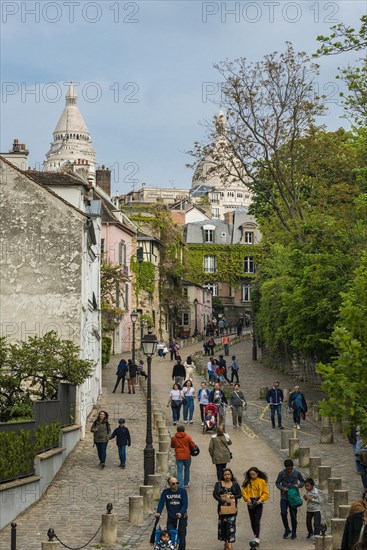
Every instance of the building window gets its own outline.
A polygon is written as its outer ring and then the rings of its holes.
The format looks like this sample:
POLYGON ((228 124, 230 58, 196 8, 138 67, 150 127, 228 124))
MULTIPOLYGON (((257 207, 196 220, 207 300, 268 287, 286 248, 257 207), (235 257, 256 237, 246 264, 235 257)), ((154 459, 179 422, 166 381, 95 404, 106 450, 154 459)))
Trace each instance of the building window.
POLYGON ((208 283, 204 285, 203 286, 212 293, 212 296, 218 296, 218 284, 216 283, 208 283))
POLYGON ((212 193, 211 196, 211 200, 212 204, 219 204, 219 202, 220 198, 218 193, 212 193))
POLYGON ((120 241, 118 244, 118 262, 121 266, 123 263, 123 241, 120 241))
POLYGON ((245 302, 249 302, 251 299, 251 285, 247 284, 243 284, 242 287, 242 301, 245 302))
POLYGON ((253 273, 255 272, 255 268, 254 259, 253 257, 247 256, 244 260, 244 272, 247 273, 253 273))
POLYGON ((248 244, 253 244, 254 242, 254 233, 251 231, 245 231, 245 243, 248 244))
POLYGON ((237 198, 242 198, 243 196, 243 194, 241 193, 237 193, 237 198))
POLYGON ((105 239, 102 238, 101 241, 101 254, 102 256, 105 252, 105 239))
POLYGON ((209 273, 215 273, 216 271, 216 257, 214 256, 204 256, 204 258, 203 271, 209 273))
POLYGON ((215 219, 219 219, 219 208, 212 208, 212 218, 215 219))
POLYGON ((189 288, 185 287, 183 289, 183 296, 187 298, 188 296, 188 289, 189 288))
POLYGON ((207 243, 214 243, 215 241, 214 236, 215 238, 215 231, 212 229, 204 229, 204 242, 207 243))
POLYGON ((227 197, 234 197, 234 192, 227 192, 227 197))
POLYGON ((183 313, 182 316, 182 326, 189 326, 189 313, 183 313))

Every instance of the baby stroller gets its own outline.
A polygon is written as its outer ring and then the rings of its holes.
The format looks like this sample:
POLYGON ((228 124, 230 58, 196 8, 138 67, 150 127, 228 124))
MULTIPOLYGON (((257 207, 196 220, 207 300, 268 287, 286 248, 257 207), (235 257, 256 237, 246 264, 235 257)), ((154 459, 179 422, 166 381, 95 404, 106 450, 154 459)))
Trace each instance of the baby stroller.
POLYGON ((162 531, 166 531, 166 529, 162 529, 159 525, 155 532, 155 541, 154 550, 159 550, 163 548, 167 548, 167 550, 178 550, 179 546, 178 530, 177 529, 171 529, 167 531, 170 535, 170 542, 165 544, 166 545, 162 545, 161 539, 161 535, 162 531))
POLYGON ((216 431, 217 427, 217 421, 218 409, 217 405, 216 405, 212 403, 206 405, 204 409, 204 417, 203 434, 204 434, 209 431, 216 431))

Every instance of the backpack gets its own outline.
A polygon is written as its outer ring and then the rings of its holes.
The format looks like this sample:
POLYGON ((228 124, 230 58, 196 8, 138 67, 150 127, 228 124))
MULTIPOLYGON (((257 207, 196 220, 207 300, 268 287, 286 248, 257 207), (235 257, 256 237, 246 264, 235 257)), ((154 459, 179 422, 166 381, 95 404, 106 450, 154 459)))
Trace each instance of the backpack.
POLYGON ((296 508, 302 506, 303 502, 303 501, 297 488, 293 487, 291 487, 287 492, 289 504, 291 508, 296 508))

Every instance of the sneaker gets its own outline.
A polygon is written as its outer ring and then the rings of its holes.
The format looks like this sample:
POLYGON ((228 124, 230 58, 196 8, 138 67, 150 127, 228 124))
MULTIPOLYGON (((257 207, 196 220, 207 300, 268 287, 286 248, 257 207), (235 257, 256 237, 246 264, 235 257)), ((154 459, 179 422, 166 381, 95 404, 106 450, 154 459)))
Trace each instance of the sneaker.
POLYGON ((293 540, 297 539, 297 537, 296 533, 292 533, 291 535, 291 539, 293 540))
POLYGON ((294 424, 293 427, 296 428, 297 428, 297 424, 294 424))
POLYGON ((313 540, 314 538, 314 534, 310 533, 304 538, 307 540, 313 540))
POLYGON ((288 529, 286 530, 285 531, 283 535, 283 539, 288 539, 291 533, 292 532, 288 529))
POLYGON ((285 428, 283 426, 279 426, 279 429, 282 430, 285 428))
POLYGON ((190 421, 190 424, 193 424, 193 421, 190 421))
POLYGON ((253 542, 257 543, 255 544, 260 544, 260 539, 256 537, 253 539, 253 542))
POLYGON ((177 422, 173 422, 173 425, 176 426, 177 424, 177 422))
POLYGON ((100 468, 103 469, 105 468, 105 464, 103 463, 101 463, 100 468))
POLYGON ((299 431, 300 430, 300 426, 298 423, 296 427, 299 431))
POLYGON ((123 465, 120 467, 125 468, 125 464, 121 464, 123 465))
POLYGON ((187 422, 188 424, 188 420, 184 420, 185 425, 187 422))
POLYGON ((272 425, 272 428, 275 429, 275 425, 272 425))
POLYGON ((204 426, 204 422, 201 422, 201 426, 204 426))

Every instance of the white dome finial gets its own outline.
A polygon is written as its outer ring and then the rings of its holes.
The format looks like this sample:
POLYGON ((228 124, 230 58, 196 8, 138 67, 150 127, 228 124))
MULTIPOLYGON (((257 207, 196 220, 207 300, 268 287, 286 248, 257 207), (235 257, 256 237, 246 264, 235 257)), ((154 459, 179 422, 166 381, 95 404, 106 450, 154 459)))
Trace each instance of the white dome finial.
POLYGON ((66 95, 66 105, 69 105, 76 104, 78 97, 75 88, 73 81, 72 83, 71 81, 66 95))

